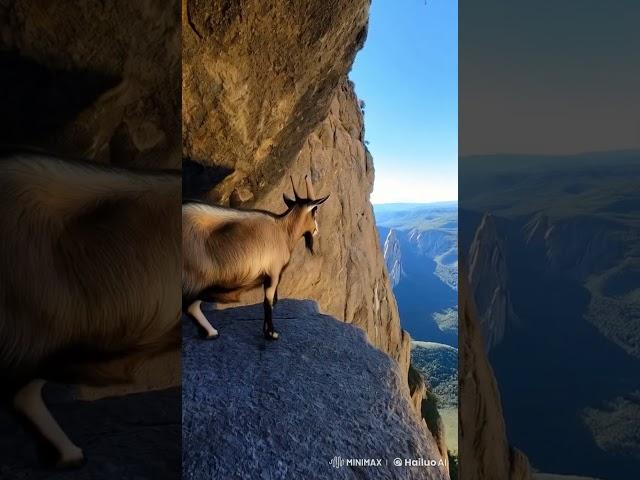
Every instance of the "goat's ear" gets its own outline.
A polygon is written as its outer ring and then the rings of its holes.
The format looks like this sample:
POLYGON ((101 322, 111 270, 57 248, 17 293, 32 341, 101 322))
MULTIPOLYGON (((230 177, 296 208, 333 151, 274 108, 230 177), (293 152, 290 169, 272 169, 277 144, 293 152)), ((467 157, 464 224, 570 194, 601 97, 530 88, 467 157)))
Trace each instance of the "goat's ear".
POLYGON ((286 196, 288 195, 284 194, 283 195, 283 199, 288 208, 292 208, 296 203, 296 201, 286 196))
POLYGON ((330 197, 330 194, 326 195, 326 196, 319 199, 316 199, 310 202, 308 206, 308 210, 310 211, 322 204, 330 197))

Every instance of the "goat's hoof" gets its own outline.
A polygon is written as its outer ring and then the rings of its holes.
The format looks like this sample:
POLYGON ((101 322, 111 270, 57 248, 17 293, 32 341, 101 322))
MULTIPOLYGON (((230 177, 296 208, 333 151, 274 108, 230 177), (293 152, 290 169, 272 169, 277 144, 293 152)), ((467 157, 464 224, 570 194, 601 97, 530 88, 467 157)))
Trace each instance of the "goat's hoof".
POLYGON ((75 469, 84 466, 86 463, 86 459, 81 449, 77 448, 72 451, 63 453, 61 457, 56 464, 56 469, 75 469))
POLYGON ((279 334, 277 332, 273 331, 265 331, 264 334, 265 338, 269 340, 276 340, 279 338, 279 334))
POLYGON ((211 340, 216 339, 219 337, 219 333, 217 331, 214 333, 208 334, 203 338, 206 340, 211 340))

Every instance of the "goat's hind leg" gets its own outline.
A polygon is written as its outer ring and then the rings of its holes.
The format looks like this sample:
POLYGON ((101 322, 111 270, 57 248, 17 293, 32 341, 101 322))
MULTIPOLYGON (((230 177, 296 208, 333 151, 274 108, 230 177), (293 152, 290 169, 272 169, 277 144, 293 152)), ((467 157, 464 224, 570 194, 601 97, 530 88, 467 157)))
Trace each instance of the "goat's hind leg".
POLYGON ((218 337, 219 335, 218 331, 214 328, 205 316, 201 310, 200 306, 202 302, 201 300, 195 300, 188 308, 188 312, 206 332, 206 339, 213 339, 218 337))
POLYGON ((14 405, 15 409, 24 415, 37 429, 56 449, 60 456, 56 466, 62 468, 68 468, 80 466, 84 463, 84 456, 82 450, 71 441, 53 417, 47 407, 42 397, 42 391, 45 381, 41 379, 34 379, 19 390, 14 397, 14 405))
POLYGON ((281 271, 277 278, 278 278, 277 283, 275 286, 274 290, 274 294, 273 298, 272 307, 276 306, 279 300, 278 288, 282 278, 284 271, 287 267, 287 265, 285 265, 285 266, 281 271))

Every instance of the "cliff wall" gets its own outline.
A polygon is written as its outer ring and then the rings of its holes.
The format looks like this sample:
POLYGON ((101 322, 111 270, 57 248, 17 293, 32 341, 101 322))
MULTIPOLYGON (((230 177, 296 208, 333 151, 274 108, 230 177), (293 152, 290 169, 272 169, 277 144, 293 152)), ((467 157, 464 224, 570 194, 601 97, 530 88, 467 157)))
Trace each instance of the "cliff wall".
POLYGON ((179 6, 177 2, 132 2, 125 0, 105 2, 88 2, 80 0, 61 2, 37 2, 19 0, 0 3, 0 65, 6 73, 0 80, 3 115, 0 121, 0 142, 37 146, 63 155, 126 166, 154 168, 180 168, 180 69, 181 47, 179 6))
POLYGON ((511 447, 508 442, 500 395, 493 371, 487 359, 480 323, 465 270, 461 267, 459 275, 460 294, 459 307, 460 334, 459 355, 459 400, 460 404, 459 417, 459 450, 460 478, 467 480, 497 479, 514 480, 531 480, 531 470, 528 459, 522 452, 511 447))

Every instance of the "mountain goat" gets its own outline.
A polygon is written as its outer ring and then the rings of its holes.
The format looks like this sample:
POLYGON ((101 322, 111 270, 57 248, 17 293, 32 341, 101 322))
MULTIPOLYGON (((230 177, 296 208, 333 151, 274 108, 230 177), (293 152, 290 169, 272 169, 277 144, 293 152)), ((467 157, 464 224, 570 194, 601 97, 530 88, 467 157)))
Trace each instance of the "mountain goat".
POLYGON ((0 379, 13 395, 14 407, 27 417, 59 453, 58 466, 78 465, 84 458, 82 450, 70 440, 49 412, 42 398, 44 380, 101 385, 128 380, 134 368, 144 359, 180 345, 179 323, 180 229, 181 179, 179 173, 135 171, 61 159, 40 153, 10 151, 0 154, 0 323, 0 379))
POLYGON ((283 272, 289 263, 293 249, 300 239, 304 238, 308 249, 313 252, 313 238, 318 232, 316 213, 319 206, 326 201, 329 195, 316 200, 311 179, 306 175, 307 199, 299 196, 291 179, 295 199, 283 196, 288 209, 282 215, 260 210, 239 210, 198 203, 186 203, 182 208, 182 238, 183 260, 182 280, 183 310, 192 316, 205 331, 208 338, 216 338, 218 334, 199 308, 203 301, 225 303, 237 301, 242 292, 259 287, 264 289, 264 314, 263 335, 270 340, 276 340, 279 335, 274 329, 272 315, 273 306, 277 303, 277 289, 283 272))

